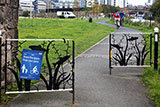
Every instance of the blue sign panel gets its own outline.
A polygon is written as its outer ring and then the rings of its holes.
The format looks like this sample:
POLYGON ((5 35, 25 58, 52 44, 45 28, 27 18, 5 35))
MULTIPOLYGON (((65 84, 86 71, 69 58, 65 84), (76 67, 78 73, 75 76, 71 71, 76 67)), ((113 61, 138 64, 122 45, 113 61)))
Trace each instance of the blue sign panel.
POLYGON ((23 49, 22 56, 21 66, 20 73, 20 79, 36 80, 39 80, 40 78, 41 67, 42 63, 43 55, 43 51, 39 51, 31 50, 23 49))

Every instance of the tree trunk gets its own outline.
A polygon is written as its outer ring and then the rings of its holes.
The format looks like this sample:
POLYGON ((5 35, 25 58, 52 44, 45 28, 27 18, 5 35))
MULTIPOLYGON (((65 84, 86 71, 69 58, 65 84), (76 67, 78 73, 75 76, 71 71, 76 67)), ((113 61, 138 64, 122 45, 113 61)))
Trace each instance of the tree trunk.
MULTIPOLYGON (((0 30, 2 30, 2 43, 6 42, 3 40, 6 39, 14 39, 12 38, 17 39, 18 37, 18 12, 19 4, 19 0, 0 0, 0 30)), ((4 83, 4 52, 5 52, 3 47, 2 50, 2 77, 1 75, 2 86, 4 83)), ((9 53, 7 57, 10 62, 13 62, 14 59, 12 58, 13 54, 12 51, 16 50, 11 47, 8 47, 8 53, 9 53)), ((8 82, 13 80, 13 77, 11 73, 9 72, 7 72, 7 78, 8 82)), ((17 43, 13 43, 13 45, 17 45, 17 43)))

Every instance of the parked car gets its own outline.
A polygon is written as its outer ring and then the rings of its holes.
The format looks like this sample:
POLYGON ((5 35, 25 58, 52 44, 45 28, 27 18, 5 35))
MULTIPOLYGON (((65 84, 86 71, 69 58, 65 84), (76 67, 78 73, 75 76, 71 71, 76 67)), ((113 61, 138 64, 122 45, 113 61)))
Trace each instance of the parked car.
POLYGON ((145 22, 145 21, 142 16, 138 16, 132 19, 129 19, 133 22, 145 22))
POLYGON ((64 18, 75 18, 76 16, 72 13, 74 12, 66 11, 57 11, 57 17, 64 18))
POLYGON ((104 13, 100 13, 100 15, 99 16, 103 18, 105 17, 104 13))
MULTIPOLYGON (((148 22, 149 24, 150 20, 145 20, 142 16, 138 16, 133 19, 129 19, 133 22, 148 22)), ((151 19, 151 23, 154 23, 156 21, 152 20, 151 19)))

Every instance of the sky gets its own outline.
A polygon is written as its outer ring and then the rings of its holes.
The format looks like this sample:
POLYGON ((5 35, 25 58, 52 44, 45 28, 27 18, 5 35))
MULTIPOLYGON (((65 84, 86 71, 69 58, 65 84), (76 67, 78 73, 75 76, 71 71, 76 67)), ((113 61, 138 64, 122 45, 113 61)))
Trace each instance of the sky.
POLYGON ((148 0, 128 0, 128 3, 134 5, 146 5, 144 4, 148 2, 148 0))

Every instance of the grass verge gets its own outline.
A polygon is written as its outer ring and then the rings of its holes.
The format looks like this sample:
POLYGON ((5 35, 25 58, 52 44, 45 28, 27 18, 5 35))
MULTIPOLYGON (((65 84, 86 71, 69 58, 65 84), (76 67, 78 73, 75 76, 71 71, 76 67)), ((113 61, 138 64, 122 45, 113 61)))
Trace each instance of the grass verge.
MULTIPOLYGON (((127 27, 139 30, 145 33, 149 32, 153 32, 153 29, 150 28, 148 24, 148 26, 145 26, 139 22, 133 23, 129 21, 126 19, 123 23, 123 27, 127 27), (140 26, 140 24, 141 24, 141 25, 140 26)), ((112 18, 111 20, 106 22, 107 23, 114 24, 114 20, 112 18)))
POLYGON ((160 107, 160 75, 158 71, 154 71, 153 68, 149 68, 151 69, 146 69, 146 72, 143 74, 142 79, 145 84, 146 86, 147 84, 148 90, 149 98, 154 101, 152 102, 158 107, 160 107))

